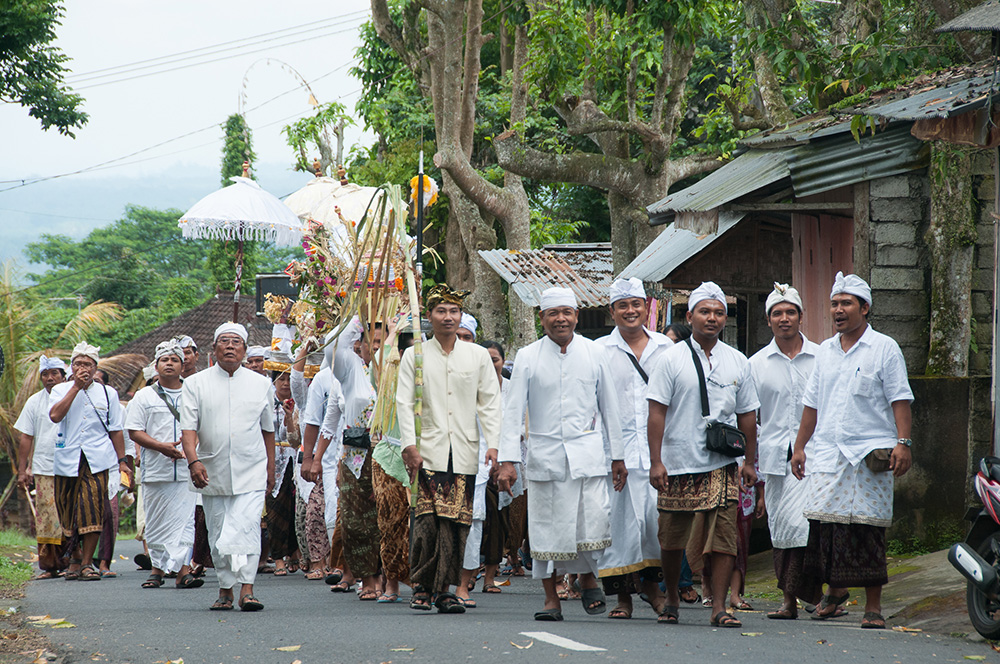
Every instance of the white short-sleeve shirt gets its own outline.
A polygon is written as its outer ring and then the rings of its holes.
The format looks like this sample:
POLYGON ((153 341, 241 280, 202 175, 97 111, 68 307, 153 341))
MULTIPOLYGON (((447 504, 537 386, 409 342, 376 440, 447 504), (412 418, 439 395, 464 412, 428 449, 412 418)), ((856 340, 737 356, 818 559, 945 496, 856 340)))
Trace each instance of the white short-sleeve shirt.
POLYGON ((49 392, 43 389, 28 398, 14 426, 16 430, 33 438, 32 469, 33 474, 49 476, 54 475, 54 454, 58 425, 52 422, 49 416, 49 392))
MULTIPOLYGON (((77 393, 64 419, 58 424, 54 460, 54 475, 73 477, 78 475, 81 452, 85 457, 92 473, 98 473, 118 465, 118 458, 108 432, 121 431, 123 427, 123 412, 118 395, 114 388, 93 382, 88 389, 77 393)), ((49 396, 49 409, 65 397, 74 382, 66 382, 54 387, 49 396)))
POLYGON ((705 375, 709 404, 709 415, 707 419, 702 416, 700 381, 688 343, 681 342, 667 349, 651 374, 646 398, 668 406, 660 458, 671 476, 684 474, 709 472, 733 463, 733 458, 709 451, 706 447, 707 420, 714 421, 736 426, 736 415, 754 411, 760 406, 746 356, 719 340, 712 349, 711 362, 697 342, 692 343, 705 375))
POLYGON ((803 397, 804 405, 817 410, 817 424, 812 437, 813 455, 805 464, 809 472, 833 472, 840 453, 854 466, 874 449, 895 447, 897 440, 897 432, 891 403, 913 400, 903 354, 894 340, 868 326, 858 341, 845 354, 838 334, 823 342, 817 354, 816 366, 803 397))
MULTIPOLYGON (((180 422, 175 418, 167 404, 156 391, 155 386, 149 385, 136 393, 126 410, 125 429, 131 431, 141 430, 158 442, 174 442, 181 440, 181 431, 180 422)), ((186 481, 190 478, 186 459, 172 459, 158 452, 139 446, 141 476, 143 482, 161 482, 186 481)), ((163 388, 164 394, 179 415, 181 408, 181 399, 182 389, 171 390, 163 388)))

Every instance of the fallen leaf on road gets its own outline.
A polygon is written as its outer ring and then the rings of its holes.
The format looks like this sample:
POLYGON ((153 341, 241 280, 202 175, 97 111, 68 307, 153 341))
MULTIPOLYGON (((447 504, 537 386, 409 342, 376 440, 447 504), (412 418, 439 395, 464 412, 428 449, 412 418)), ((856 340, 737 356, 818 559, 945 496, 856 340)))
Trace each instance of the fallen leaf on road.
POLYGON ((390 651, 393 652, 412 652, 416 649, 412 648, 405 647, 402 647, 398 648, 391 648, 390 651))
POLYGON ((963 659, 979 661, 985 660, 985 656, 981 655, 967 655, 963 659))
POLYGON ((527 649, 533 646, 533 640, 531 640, 528 644, 523 646, 516 643, 512 641, 510 641, 511 645, 512 645, 519 649, 527 649))
POLYGON ((895 626, 891 628, 893 631, 913 633, 917 633, 922 632, 922 629, 903 626, 895 626))
POLYGON ((30 621, 37 621, 49 618, 51 616, 47 615, 42 615, 38 616, 29 616, 28 619, 30 621))
POLYGON ((510 586, 510 580, 508 579, 503 580, 505 581, 498 582, 494 582, 495 586, 510 586))
POLYGON ((994 651, 1000 652, 1000 645, 993 643, 991 643, 991 646, 994 651))
POLYGON ((120 559, 123 560, 127 560, 126 556, 122 555, 119 555, 120 559))
POLYGON ((293 652, 298 651, 301 647, 301 645, 295 645, 291 646, 286 646, 282 647, 274 648, 274 650, 284 652, 293 652))
POLYGON ((825 644, 828 642, 824 639, 821 639, 817 641, 817 644, 825 644))
POLYGON ((760 636, 764 633, 760 632, 744 632, 740 634, 743 636, 752 637, 754 637, 760 636))
POLYGON ((292 664, 302 664, 301 660, 293 660, 292 664))
POLYGON ((59 618, 53 618, 46 616, 30 622, 37 626, 49 626, 53 628, 70 628, 75 627, 75 625, 66 621, 65 619, 59 618))
POLYGON ((64 620, 52 625, 52 629, 69 628, 74 628, 77 626, 64 620))
POLYGON ((184 664, 184 660, 181 658, 177 660, 169 660, 165 663, 167 664, 184 664))

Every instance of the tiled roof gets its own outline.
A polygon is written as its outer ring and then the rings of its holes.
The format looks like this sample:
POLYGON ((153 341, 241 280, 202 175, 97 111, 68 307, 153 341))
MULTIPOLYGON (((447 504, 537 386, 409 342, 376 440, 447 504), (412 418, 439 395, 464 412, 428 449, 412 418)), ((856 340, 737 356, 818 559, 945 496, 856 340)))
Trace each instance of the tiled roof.
MULTIPOLYGON (((152 359, 157 344, 176 336, 187 335, 193 338, 200 352, 198 369, 208 367, 208 356, 213 340, 215 330, 219 325, 232 319, 233 309, 233 293, 219 293, 204 303, 180 315, 136 339, 112 351, 108 356, 137 353, 152 359)), ((271 337, 272 325, 265 317, 256 315, 254 297, 245 294, 241 296, 237 322, 246 326, 249 334, 248 344, 269 346, 271 337)))
POLYGON ((487 251, 482 249, 479 254, 496 273, 509 283, 521 300, 530 306, 538 306, 541 292, 547 288, 555 286, 569 288, 574 291, 580 307, 587 308, 607 306, 609 302, 609 291, 613 276, 610 243, 547 245, 542 249, 523 251, 500 249, 487 251))

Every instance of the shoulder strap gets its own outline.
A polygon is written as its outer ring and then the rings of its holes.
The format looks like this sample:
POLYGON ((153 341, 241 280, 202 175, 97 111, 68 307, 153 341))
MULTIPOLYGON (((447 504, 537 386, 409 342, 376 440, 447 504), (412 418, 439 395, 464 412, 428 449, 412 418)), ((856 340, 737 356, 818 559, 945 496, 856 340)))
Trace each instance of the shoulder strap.
POLYGON ((179 413, 174 405, 170 403, 161 385, 157 381, 154 385, 154 390, 157 394, 164 402, 168 408, 175 420, 179 422, 179 413))
POLYGON ((699 378, 702 413, 702 417, 708 417, 710 413, 709 403, 707 391, 706 381, 702 365, 694 350, 689 337, 685 342, 689 347, 696 369, 699 378))
POLYGON ((629 359, 637 371, 644 382, 648 385, 649 377, 645 371, 643 370, 638 361, 632 353, 626 352, 626 355, 629 359))

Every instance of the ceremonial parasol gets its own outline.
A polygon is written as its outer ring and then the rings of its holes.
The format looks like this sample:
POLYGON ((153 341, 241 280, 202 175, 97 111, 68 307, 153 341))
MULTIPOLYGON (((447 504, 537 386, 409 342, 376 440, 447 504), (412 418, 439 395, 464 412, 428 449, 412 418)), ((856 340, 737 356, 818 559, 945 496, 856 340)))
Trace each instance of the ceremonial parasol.
POLYGON ((287 197, 284 202, 295 214, 304 219, 312 219, 330 226, 341 223, 340 215, 348 221, 360 222, 367 212, 374 213, 383 192, 375 187, 365 187, 352 183, 343 184, 336 179, 324 176, 315 178, 303 187, 287 197), (339 216, 336 207, 341 211, 339 216))
POLYGON ((301 242, 304 223, 278 198, 261 188, 259 184, 247 177, 249 164, 244 162, 244 176, 230 178, 234 183, 201 199, 180 218, 178 224, 185 238, 223 240, 235 240, 239 242, 237 253, 233 321, 237 317, 242 277, 244 241, 262 240, 285 246, 292 246, 301 242))

